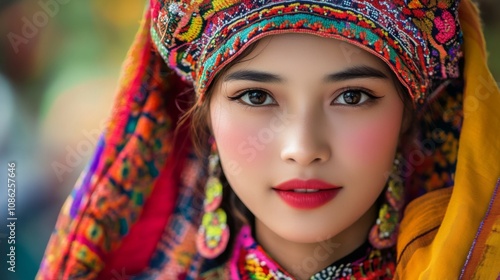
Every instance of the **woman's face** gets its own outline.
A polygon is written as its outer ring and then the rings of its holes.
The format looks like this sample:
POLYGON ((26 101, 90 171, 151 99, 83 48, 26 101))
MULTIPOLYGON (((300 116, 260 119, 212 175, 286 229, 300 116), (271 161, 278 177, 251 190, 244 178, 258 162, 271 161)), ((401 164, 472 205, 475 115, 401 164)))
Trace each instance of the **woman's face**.
POLYGON ((225 175, 233 190, 250 211, 255 215, 257 224, 280 237, 293 242, 317 242, 360 227, 359 223, 367 224, 363 228, 370 227, 374 222, 373 210, 369 219, 364 219, 383 189, 394 159, 403 118, 403 103, 387 66, 375 56, 350 44, 334 39, 328 39, 306 34, 285 34, 262 38, 252 52, 240 62, 228 69, 214 85, 210 105, 210 121, 225 175), (298 178, 297 184, 279 185, 298 178), (312 179, 322 181, 324 185, 312 179))

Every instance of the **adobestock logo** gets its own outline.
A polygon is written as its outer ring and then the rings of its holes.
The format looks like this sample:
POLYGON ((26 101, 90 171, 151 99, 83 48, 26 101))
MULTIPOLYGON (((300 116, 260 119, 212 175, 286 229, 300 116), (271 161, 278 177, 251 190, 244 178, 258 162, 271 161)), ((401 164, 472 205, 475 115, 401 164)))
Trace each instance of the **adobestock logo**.
POLYGON ((71 174, 75 169, 79 169, 88 157, 92 155, 99 140, 99 138, 105 129, 108 125, 108 120, 103 120, 100 124, 99 129, 85 130, 82 131, 84 138, 79 141, 74 145, 66 145, 65 149, 66 153, 65 156, 58 161, 54 161, 50 164, 57 178, 59 183, 64 182, 64 174, 67 173, 71 174))
POLYGON ((26 17, 22 17, 21 20, 23 25, 21 29, 21 34, 17 34, 11 31, 7 36, 16 54, 19 52, 19 46, 22 44, 27 44, 29 40, 37 36, 39 30, 47 25, 49 21, 49 18, 53 18, 59 13, 60 9, 60 5, 65 5, 71 0, 41 0, 37 2, 41 9, 34 13, 31 19, 26 17))
POLYGON ((331 237, 328 237, 323 240, 321 239, 318 240, 318 245, 316 246, 311 254, 307 255, 298 263, 294 265, 291 269, 291 273, 305 279, 309 277, 313 274, 322 269, 322 264, 327 260, 333 256, 338 248, 341 247, 341 244, 333 241, 331 237))
POLYGON ((238 144, 238 151, 240 154, 247 155, 247 162, 253 161, 256 157, 258 152, 262 152, 266 147, 266 145, 273 141, 277 134, 278 134, 284 130, 288 124, 295 120, 297 116, 288 112, 286 107, 283 107, 282 110, 277 110, 273 111, 274 117, 269 121, 269 125, 260 129, 256 135, 247 137, 246 140, 238 144))
MULTIPOLYGON (((270 120, 268 125, 263 127, 254 135, 248 137, 237 145, 237 150, 239 154, 246 155, 246 161, 249 162, 253 161, 259 152, 264 152, 266 145, 273 141, 276 136, 286 128, 286 125, 290 123, 297 118, 297 116, 288 112, 286 106, 280 110, 274 110, 273 112, 274 116, 270 120)), ((230 160, 226 162, 222 162, 223 166, 223 170, 226 175, 230 174, 233 176, 239 175, 243 170, 239 162, 234 160, 230 160)))

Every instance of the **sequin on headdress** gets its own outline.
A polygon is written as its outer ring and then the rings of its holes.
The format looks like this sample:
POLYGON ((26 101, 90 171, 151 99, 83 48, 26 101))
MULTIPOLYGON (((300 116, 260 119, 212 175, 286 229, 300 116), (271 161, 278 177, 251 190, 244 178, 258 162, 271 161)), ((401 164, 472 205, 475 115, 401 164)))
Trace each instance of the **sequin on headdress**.
POLYGON ((406 87, 416 102, 423 104, 431 89, 440 84, 440 80, 459 77, 458 61, 461 56, 460 43, 462 38, 457 17, 458 1, 442 0, 427 1, 421 0, 361 1, 357 0, 303 1, 240 1, 222 0, 220 1, 157 1, 153 7, 151 33, 155 43, 167 64, 186 80, 193 84, 199 97, 203 97, 208 86, 218 72, 250 44, 265 36, 282 32, 310 33, 324 37, 340 39, 356 45, 379 57, 387 63, 406 87))

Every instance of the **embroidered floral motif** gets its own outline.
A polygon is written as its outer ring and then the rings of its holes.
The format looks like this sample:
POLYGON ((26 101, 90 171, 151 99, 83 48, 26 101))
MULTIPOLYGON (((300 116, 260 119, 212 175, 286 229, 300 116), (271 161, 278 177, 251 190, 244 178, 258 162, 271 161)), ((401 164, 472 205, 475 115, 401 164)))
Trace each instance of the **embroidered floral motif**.
POLYGON ((458 61, 462 55, 460 48, 462 40, 462 35, 460 31, 457 13, 458 13, 458 5, 460 1, 446 0, 395 0, 396 4, 401 6, 402 13, 411 18, 413 22, 422 33, 423 37, 431 49, 431 56, 429 61, 432 66, 428 71, 428 75, 435 76, 435 79, 440 79, 458 77, 458 61))
POLYGON ((450 12, 446 11, 443 11, 442 15, 434 19, 434 23, 439 32, 436 36, 436 39, 442 44, 443 44, 452 39, 455 35, 456 31, 456 27, 454 19, 450 12))

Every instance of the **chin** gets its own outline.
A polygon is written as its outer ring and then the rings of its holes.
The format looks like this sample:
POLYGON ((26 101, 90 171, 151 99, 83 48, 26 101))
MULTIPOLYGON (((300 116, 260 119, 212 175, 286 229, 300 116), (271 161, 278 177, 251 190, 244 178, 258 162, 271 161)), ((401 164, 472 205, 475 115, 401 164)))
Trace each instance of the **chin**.
MULTIPOLYGON (((291 242, 298 243, 302 243, 307 244, 323 242, 328 240, 330 239, 326 236, 330 236, 326 234, 324 235, 320 235, 308 233, 293 233, 281 237, 291 242)), ((334 236, 333 234, 332 237, 334 236)))
POLYGON ((325 241, 330 239, 338 235, 342 230, 331 225, 327 225, 323 222, 322 224, 312 224, 296 223, 289 225, 281 224, 277 226, 270 228, 275 234, 282 238, 291 242, 300 243, 316 243, 325 241))

